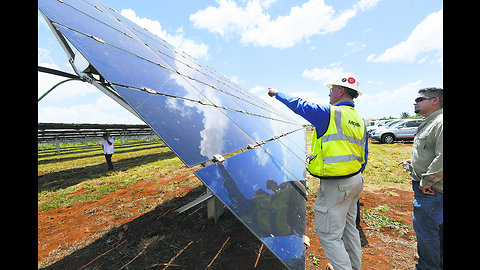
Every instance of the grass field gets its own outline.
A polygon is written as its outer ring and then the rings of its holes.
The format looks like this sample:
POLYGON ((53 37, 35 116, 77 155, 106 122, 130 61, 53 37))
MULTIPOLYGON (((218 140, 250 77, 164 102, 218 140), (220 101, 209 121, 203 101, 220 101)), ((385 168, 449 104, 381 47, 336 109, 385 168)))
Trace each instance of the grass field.
MULTIPOLYGON (((152 143, 148 140, 132 141, 120 148, 117 143, 112 160, 115 170, 108 171, 101 147, 91 143, 87 149, 84 145, 69 145, 61 149, 61 154, 57 156, 54 147, 39 146, 38 157, 39 267, 45 267, 54 263, 72 264, 69 254, 84 254, 77 250, 87 250, 91 253, 100 252, 95 255, 85 255, 85 263, 103 253, 92 244, 105 239, 112 232, 116 233, 127 224, 131 227, 148 213, 154 214, 158 223, 158 216, 167 217, 170 210, 179 206, 172 204, 176 199, 190 201, 191 190, 197 198, 202 192, 202 183, 191 173, 200 167, 187 168, 163 142, 152 143), (81 223, 83 218, 92 223, 81 223), (75 211, 79 212, 73 217, 75 211)), ((410 178, 397 163, 410 157, 412 143, 381 144, 370 141, 368 165, 364 173, 364 196, 365 206, 362 213, 365 224, 371 228, 367 233, 371 243, 377 245, 365 250, 364 261, 376 266, 372 268, 362 267, 362 269, 373 269, 387 265, 396 269, 409 269, 413 262, 413 258, 415 238, 411 228, 411 211, 408 206, 411 191, 410 178), (390 251, 388 245, 397 246, 398 252, 390 251), (391 262, 390 256, 396 257, 400 264, 391 262), (380 250, 385 240, 389 243, 384 249, 380 250), (395 202, 400 199, 407 199, 399 203, 395 202)), ((310 248, 307 252, 307 269, 323 269, 324 256, 321 249, 310 248)), ((307 216, 314 216, 310 207, 314 202, 319 183, 318 178, 308 177, 309 201, 307 205, 307 216)), ((225 233, 235 227, 236 219, 224 213, 219 225, 215 225, 225 233), (229 223, 229 229, 223 228, 222 222, 229 223)), ((226 245, 224 259, 217 259, 219 263, 233 263, 227 260, 230 251, 231 261, 239 252, 228 248, 237 241, 232 237, 231 244, 226 245)), ((138 241, 122 253, 138 254, 138 245, 146 245, 144 235, 137 235, 138 241)), ((262 255, 258 269, 269 269, 261 267, 262 261, 271 265, 276 261, 269 255, 262 255)), ((197 218, 194 233, 198 230, 207 233, 206 227, 201 218, 197 218)), ((310 238, 317 238, 308 217, 307 225, 310 238)), ((237 240, 246 248, 250 235, 237 240)), ((199 209, 187 216, 205 215, 199 209)), ((206 240, 197 240, 207 246, 206 240)), ((183 234, 188 234, 190 229, 186 228, 183 234)), ((208 251, 209 246, 201 248, 208 251)), ((145 262, 142 267, 150 266, 145 262)), ((218 247, 211 251, 216 253, 218 247)), ((78 264, 83 261, 77 258, 78 264)), ((182 263, 188 265, 192 261, 182 263)), ((147 225, 142 223, 141 228, 147 225)), ((174 250, 179 251, 177 246, 174 250)))
POLYGON ((83 202, 90 199, 94 200, 117 190, 128 187, 138 181, 152 179, 167 175, 173 177, 177 176, 177 168, 182 167, 183 163, 161 142, 152 144, 148 139, 132 141, 122 148, 116 147, 112 160, 115 171, 106 171, 107 167, 101 146, 91 146, 86 150, 84 145, 73 146, 62 150, 61 155, 55 155, 55 149, 38 150, 38 173, 39 177, 38 190, 38 196, 39 212, 77 202, 83 202), (79 190, 83 190, 82 194, 72 195, 79 190))

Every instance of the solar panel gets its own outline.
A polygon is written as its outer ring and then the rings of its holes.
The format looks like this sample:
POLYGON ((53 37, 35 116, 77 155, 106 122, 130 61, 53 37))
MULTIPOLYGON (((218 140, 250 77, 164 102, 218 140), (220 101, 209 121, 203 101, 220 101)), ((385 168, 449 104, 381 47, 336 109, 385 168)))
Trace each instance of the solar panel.
POLYGON ((305 269, 305 250, 302 240, 305 230, 305 181, 303 175, 305 168, 305 130, 292 120, 207 66, 202 65, 186 53, 178 51, 164 40, 152 34, 99 2, 91 0, 40 0, 38 4, 39 9, 53 27, 53 31, 66 39, 63 45, 75 47, 101 77, 97 84, 113 93, 112 98, 118 97, 151 127, 188 167, 211 160, 218 154, 225 155, 244 149, 242 153, 231 156, 221 163, 216 163, 196 171, 197 175, 236 216, 291 269, 305 269))
MULTIPOLYGON (((78 1, 68 1, 64 4, 51 0, 46 11, 53 13, 53 23, 96 69, 110 82, 120 95, 139 96, 145 96, 137 91, 122 91, 117 88, 124 86, 129 89, 134 88, 181 98, 192 107, 196 106, 195 102, 202 104, 212 104, 224 110, 216 114, 222 113, 251 138, 244 138, 240 131, 234 132, 225 137, 220 133, 216 134, 217 138, 223 138, 225 147, 223 152, 218 152, 214 154, 225 154, 233 152, 241 148, 235 147, 244 142, 249 139, 259 141, 266 140, 279 135, 286 130, 290 131, 299 128, 296 124, 272 110, 265 110, 266 106, 257 100, 251 99, 243 93, 230 87, 221 86, 219 80, 215 80, 211 72, 207 70, 202 74, 181 61, 172 60, 177 58, 188 59, 175 53, 166 46, 164 41, 150 34, 138 26, 124 26, 134 24, 117 14, 116 18, 122 18, 122 23, 106 12, 107 8, 89 5, 82 2, 81 7, 85 7, 86 12, 76 5, 78 1), (272 115, 265 117, 266 112, 272 115), (278 129, 281 124, 284 129, 278 129), (167 52, 168 57, 162 52, 167 52), (208 78, 205 74, 211 74, 208 78)), ((187 150, 185 155, 173 145, 180 140, 177 136, 169 140, 163 131, 164 125, 155 126, 151 126, 165 142, 189 166, 195 165, 212 158, 212 151, 202 151, 195 149, 197 153, 192 154, 187 150), (201 152, 209 155, 197 155, 201 152)), ((150 118, 177 118, 171 114, 178 114, 179 110, 172 110, 169 115, 165 110, 158 114, 142 114, 138 110, 149 110, 144 103, 140 109, 137 105, 130 104, 142 117, 147 124, 160 121, 150 118)), ((187 125, 181 125, 177 133, 189 133, 181 129, 189 129, 187 125)), ((180 103, 170 98, 169 104, 174 105, 180 103)), ((130 97, 126 99, 128 103, 132 99, 143 99, 130 97)), ((220 128, 215 130, 226 130, 228 127, 220 128)))
POLYGON ((201 180, 235 215, 245 225, 290 269, 305 269, 305 251, 302 238, 306 230, 306 195, 305 182, 299 169, 305 166, 299 167, 295 157, 291 155, 279 141, 275 140, 267 143, 263 146, 233 156, 220 163, 215 163, 194 172, 201 180), (285 154, 276 155, 280 151, 284 150, 285 154), (285 159, 291 159, 295 162, 289 162, 285 159), (275 154, 275 158, 271 155, 275 154))

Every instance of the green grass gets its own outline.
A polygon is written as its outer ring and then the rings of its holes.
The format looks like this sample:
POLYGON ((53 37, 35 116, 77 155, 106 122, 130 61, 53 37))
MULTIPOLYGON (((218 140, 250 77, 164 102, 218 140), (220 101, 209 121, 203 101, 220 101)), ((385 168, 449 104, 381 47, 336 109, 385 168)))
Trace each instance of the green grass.
MULTIPOLYGON (((185 165, 162 143, 152 143, 142 140, 130 142, 122 148, 116 146, 113 158, 114 171, 108 171, 102 148, 92 146, 87 149, 82 145, 70 148, 70 151, 56 155, 54 149, 39 150, 38 161, 39 184, 38 193, 38 210, 43 211, 58 207, 89 200, 96 200, 119 189, 125 188, 141 180, 154 180, 161 176, 169 175, 174 178, 177 174, 176 170, 185 165)), ((141 189, 134 192, 142 192, 141 189)))
POLYGON ((389 228, 397 231, 401 235, 407 234, 412 227, 411 225, 407 225, 401 220, 395 220, 381 213, 389 213, 388 209, 392 206, 386 205, 379 205, 375 208, 371 209, 361 208, 363 220, 367 225, 372 226, 379 229, 384 228, 389 228))
POLYGON ((363 174, 365 181, 365 183, 373 185, 378 188, 384 188, 393 187, 404 190, 411 188, 410 184, 411 182, 411 178, 408 173, 404 170, 402 166, 396 164, 399 162, 410 158, 412 149, 412 143, 381 144, 375 141, 369 141, 369 152, 367 165, 363 174))
MULTIPOLYGON (((57 207, 90 200, 96 200, 119 189, 125 188, 141 180, 150 180, 167 175, 174 177, 178 174, 178 169, 184 165, 163 142, 151 143, 147 140, 136 140, 129 143, 120 148, 118 143, 115 148, 113 159, 115 171, 107 171, 106 163, 101 146, 91 144, 87 150, 83 144, 63 146, 60 156, 56 154, 55 147, 39 146, 38 153, 38 211, 44 211, 57 207)), ((364 172, 365 186, 377 188, 393 187, 406 190, 410 188, 410 177, 397 163, 410 157, 412 145, 400 143, 390 144, 381 144, 370 141, 369 146, 369 155, 368 164, 364 172)), ((309 193, 317 194, 320 180, 314 177, 307 176, 309 193)), ((308 146, 313 132, 308 132, 308 146)))

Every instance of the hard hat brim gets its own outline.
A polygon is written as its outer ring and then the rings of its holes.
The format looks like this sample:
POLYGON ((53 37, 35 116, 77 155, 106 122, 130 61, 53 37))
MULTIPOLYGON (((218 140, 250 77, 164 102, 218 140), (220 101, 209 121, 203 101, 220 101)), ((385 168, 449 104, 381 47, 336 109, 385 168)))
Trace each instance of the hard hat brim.
POLYGON ((337 86, 348 88, 354 91, 358 92, 359 96, 363 95, 361 94, 363 93, 359 91, 343 85, 333 84, 327 84, 327 86, 330 90, 333 86, 334 85, 339 85, 337 86))

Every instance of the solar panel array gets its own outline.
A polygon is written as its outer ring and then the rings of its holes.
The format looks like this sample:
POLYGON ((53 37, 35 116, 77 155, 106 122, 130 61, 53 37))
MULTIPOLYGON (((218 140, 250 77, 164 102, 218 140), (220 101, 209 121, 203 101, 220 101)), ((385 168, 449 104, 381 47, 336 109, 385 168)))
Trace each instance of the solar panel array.
POLYGON ((108 87, 124 99, 176 154, 189 167, 212 160, 214 155, 226 155, 242 150, 240 154, 233 155, 221 163, 214 163, 195 172, 204 184, 281 260, 291 269, 305 269, 305 249, 301 238, 305 233, 306 186, 303 174, 305 167, 305 131, 302 126, 208 67, 200 64, 188 54, 176 50, 162 38, 156 36, 99 2, 92 0, 39 0, 38 7, 50 22, 105 80, 108 87))

